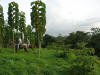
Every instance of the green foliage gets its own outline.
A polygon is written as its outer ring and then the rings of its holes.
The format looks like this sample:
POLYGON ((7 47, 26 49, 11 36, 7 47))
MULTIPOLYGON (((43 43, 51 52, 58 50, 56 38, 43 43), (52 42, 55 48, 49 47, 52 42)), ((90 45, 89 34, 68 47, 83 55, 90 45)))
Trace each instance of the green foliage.
POLYGON ((19 30, 21 33, 20 37, 21 37, 23 42, 24 42, 23 35, 24 34, 25 36, 26 28, 26 21, 25 14, 22 10, 20 13, 19 11, 19 30))
POLYGON ((4 17, 3 8, 0 4, 0 35, 2 33, 4 24, 4 17))
POLYGON ((45 9, 46 7, 44 3, 40 1, 36 1, 31 3, 32 8, 31 19, 31 23, 33 27, 33 29, 34 27, 37 33, 38 31, 38 38, 41 39, 46 30, 45 28, 46 22, 46 17, 45 13, 46 13, 45 9))
POLYGON ((19 28, 20 32, 21 32, 25 33, 26 29, 26 23, 25 25, 26 21, 25 14, 22 10, 19 14, 19 28))
POLYGON ((77 31, 77 32, 70 33, 70 34, 65 40, 65 44, 72 44, 72 47, 70 48, 77 48, 77 43, 86 42, 84 43, 88 42, 88 38, 89 38, 87 33, 85 33, 81 31, 77 31))
POLYGON ((0 4, 0 50, 1 52, 2 44, 3 33, 4 21, 4 17, 3 12, 3 8, 0 4))
POLYGON ((91 28, 92 33, 93 35, 98 34, 100 34, 100 28, 91 28))
POLYGON ((54 37, 50 35, 46 34, 43 38, 43 45, 41 46, 45 47, 50 45, 55 42, 56 42, 56 41, 55 37, 54 37))
POLYGON ((7 47, 9 43, 10 40, 12 40, 11 36, 12 38, 12 28, 11 30, 10 26, 5 26, 3 29, 3 47, 7 47))
POLYGON ((99 52, 100 53, 99 49, 100 51, 100 34, 96 34, 92 36, 88 44, 88 46, 94 48, 96 50, 96 54, 99 56, 100 56, 99 52))
POLYGON ((21 50, 17 53, 13 53, 13 50, 9 48, 10 49, 2 49, 2 53, 0 55, 0 75, 67 75, 65 74, 70 75, 99 75, 100 71, 100 61, 98 57, 89 55, 87 56, 88 55, 83 55, 81 54, 85 51, 81 50, 71 50, 67 52, 67 55, 65 59, 54 56, 55 50, 52 50, 42 49, 41 54, 41 59, 36 57, 38 57, 38 53, 36 48, 33 53, 31 50, 30 52, 26 53, 25 52, 21 50))
POLYGON ((31 44, 34 44, 35 42, 34 32, 31 30, 33 30, 31 26, 32 25, 28 25, 26 28, 25 39, 26 42, 28 38, 29 39, 31 44))
POLYGON ((94 49, 86 49, 82 50, 69 50, 66 55, 66 59, 70 65, 71 65, 69 70, 68 73, 70 75, 98 75, 97 72, 96 68, 97 69, 95 66, 98 65, 100 65, 100 63, 97 62, 99 61, 100 62, 98 58, 99 57, 93 56, 90 55, 93 54, 94 54, 94 49))
POLYGON ((19 21, 19 13, 18 4, 14 2, 10 2, 12 3, 9 3, 8 12, 8 23, 12 28, 13 30, 14 28, 18 29, 19 21))
POLYGON ((3 9, 1 5, 0 6, 0 75, 99 75, 100 73, 100 61, 99 57, 95 56, 94 57, 95 51, 97 55, 100 56, 100 33, 100 29, 98 28, 94 28, 90 29, 93 31, 91 37, 89 37, 88 33, 87 33, 80 31, 75 32, 71 33, 70 34, 66 39, 60 35, 57 37, 56 38, 47 34, 43 37, 44 32, 45 34, 46 28, 45 30, 46 20, 46 6, 43 2, 38 0, 31 3, 32 8, 31 17, 31 22, 32 28, 29 24, 26 28, 25 19, 25 14, 24 12, 20 12, 19 14, 18 4, 14 2, 9 3, 8 12, 8 22, 9 26, 4 26, 4 22, 3 9), (41 59, 36 57, 38 57, 37 53, 38 55, 37 49, 34 50, 34 52, 30 51, 28 53, 24 53, 26 52, 20 50, 19 53, 13 53, 13 50, 9 48, 3 48, 1 52, 1 47, 3 44, 3 47, 8 47, 9 41, 13 40, 11 39, 16 39, 17 42, 20 35, 20 33, 16 32, 16 34, 12 34, 14 33, 11 31, 15 29, 19 29, 22 34, 24 33, 25 35, 25 40, 27 40, 27 37, 31 42, 32 44, 36 41, 38 40, 39 44, 39 49, 41 44, 42 38, 43 40, 43 46, 48 48, 42 49, 41 55, 41 59), (86 48, 86 44, 88 47, 93 47, 91 48, 86 48), (35 33, 34 34, 33 29, 35 29, 35 33), (12 36, 17 35, 15 38, 12 36), (36 39, 32 38, 35 37, 36 39), (69 49, 72 48, 74 49, 69 49))
POLYGON ((100 56, 100 28, 94 28, 90 29, 92 30, 92 35, 89 41, 87 46, 93 48, 94 48, 96 53, 95 54, 99 56, 100 56))
POLYGON ((74 74, 75 75, 96 75, 95 65, 97 62, 95 61, 99 59, 98 58, 89 56, 83 56, 85 57, 82 56, 78 56, 80 57, 75 57, 77 58, 72 61, 71 62, 72 66, 71 64, 71 68, 69 72, 70 75, 74 74))
POLYGON ((46 28, 45 30, 46 20, 46 8, 45 10, 46 6, 45 3, 44 3, 41 1, 35 1, 31 3, 32 8, 31 17, 31 26, 32 24, 33 28, 35 28, 35 29, 38 34, 38 38, 41 40, 43 36, 44 32, 45 34, 46 28))
POLYGON ((14 2, 10 2, 12 3, 9 3, 8 12, 8 23, 11 27, 12 28, 12 32, 13 36, 12 35, 13 39, 12 38, 13 42, 14 44, 14 37, 15 39, 14 34, 14 29, 17 29, 18 31, 19 21, 19 13, 18 4, 14 2))
MULTIPOLYGON (((34 29, 35 27, 35 32, 38 39, 39 55, 39 58, 40 56, 41 42, 43 38, 43 34, 45 33, 46 29, 45 27, 46 23, 46 7, 45 3, 44 3, 41 1, 35 1, 31 3, 32 8, 31 17, 31 24, 33 27, 34 29)), ((36 39, 36 41, 37 41, 37 40, 36 39)))

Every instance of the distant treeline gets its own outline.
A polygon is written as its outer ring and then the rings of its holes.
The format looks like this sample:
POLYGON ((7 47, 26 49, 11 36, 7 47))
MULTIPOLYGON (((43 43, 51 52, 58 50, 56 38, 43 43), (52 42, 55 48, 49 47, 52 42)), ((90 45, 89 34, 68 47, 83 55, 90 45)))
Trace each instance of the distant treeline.
POLYGON ((82 48, 78 46, 81 45, 85 45, 85 47, 90 48, 94 48, 95 50, 95 54, 99 56, 100 56, 100 50, 99 52, 100 48, 100 28, 93 28, 92 27, 91 32, 88 32, 78 31, 70 33, 68 36, 64 36, 58 35, 60 36, 55 37, 51 35, 47 34, 43 37, 43 45, 41 46, 46 47, 53 45, 52 46, 55 44, 59 46, 64 45, 68 46, 68 44, 70 48, 73 49, 78 49, 82 48))

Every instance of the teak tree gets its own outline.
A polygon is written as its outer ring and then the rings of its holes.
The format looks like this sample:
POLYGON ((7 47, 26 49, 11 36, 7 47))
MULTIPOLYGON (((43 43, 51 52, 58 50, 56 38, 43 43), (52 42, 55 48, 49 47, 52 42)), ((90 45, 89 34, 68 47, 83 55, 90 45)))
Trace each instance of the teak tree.
POLYGON ((13 44, 14 42, 14 29, 17 29, 18 31, 19 19, 19 13, 18 4, 14 2, 10 2, 12 3, 9 3, 8 12, 8 24, 11 26, 13 35, 13 44))
POLYGON ((40 0, 38 0, 31 3, 32 8, 31 17, 31 24, 33 27, 33 29, 34 27, 37 34, 38 39, 39 53, 39 58, 40 56, 41 43, 44 32, 45 34, 46 28, 45 29, 46 22, 46 7, 45 3, 40 0))
POLYGON ((25 34, 26 28, 26 21, 25 14, 22 10, 19 14, 19 29, 21 33, 21 37, 23 38, 23 34, 25 34))
POLYGON ((0 35, 1 35, 3 30, 4 24, 4 16, 3 12, 3 8, 0 4, 0 35))
POLYGON ((4 21, 4 16, 3 12, 3 8, 0 4, 0 50, 2 46, 1 47, 2 43, 3 34, 2 31, 3 33, 4 21))

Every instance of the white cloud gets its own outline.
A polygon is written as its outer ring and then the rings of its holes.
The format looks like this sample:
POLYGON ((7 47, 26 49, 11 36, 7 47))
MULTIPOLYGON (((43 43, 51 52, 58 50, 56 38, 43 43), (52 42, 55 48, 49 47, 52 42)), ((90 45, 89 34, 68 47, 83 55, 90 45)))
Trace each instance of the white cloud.
MULTIPOLYGON (((47 26, 46 24, 47 32, 45 32, 53 35, 63 34, 65 35, 73 31, 80 30, 87 30, 96 25, 100 26, 98 25, 100 21, 100 0, 41 0, 46 3, 47 7, 47 26)), ((26 18, 27 16, 26 20, 27 24, 30 24, 30 14, 31 10, 30 7, 31 9, 30 3, 34 0, 2 0, 1 2, 0 0, 0 5, 1 3, 4 8, 5 16, 6 20, 7 19, 7 15, 8 3, 10 3, 12 1, 18 2, 20 11, 22 10, 23 11, 26 13, 26 18)))

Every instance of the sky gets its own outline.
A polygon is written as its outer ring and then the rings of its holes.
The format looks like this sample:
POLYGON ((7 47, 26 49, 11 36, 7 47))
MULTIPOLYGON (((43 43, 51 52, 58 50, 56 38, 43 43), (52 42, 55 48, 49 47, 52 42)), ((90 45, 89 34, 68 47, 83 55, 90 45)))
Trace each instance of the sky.
MULTIPOLYGON (((46 29, 46 33, 52 35, 56 36, 60 34, 65 36, 72 32, 77 31, 91 31, 89 30, 93 27, 100 27, 100 0, 43 0, 41 1, 45 2, 46 6, 46 16, 47 20, 46 29)), ((20 11, 24 11, 26 15, 25 14, 26 18, 26 23, 27 25, 31 23, 30 17, 31 7, 30 3, 36 0, 0 0, 0 4, 2 5, 4 10, 4 14, 5 20, 6 20, 8 16, 7 17, 8 8, 8 4, 13 1, 17 2, 19 5, 19 9, 20 11)))

